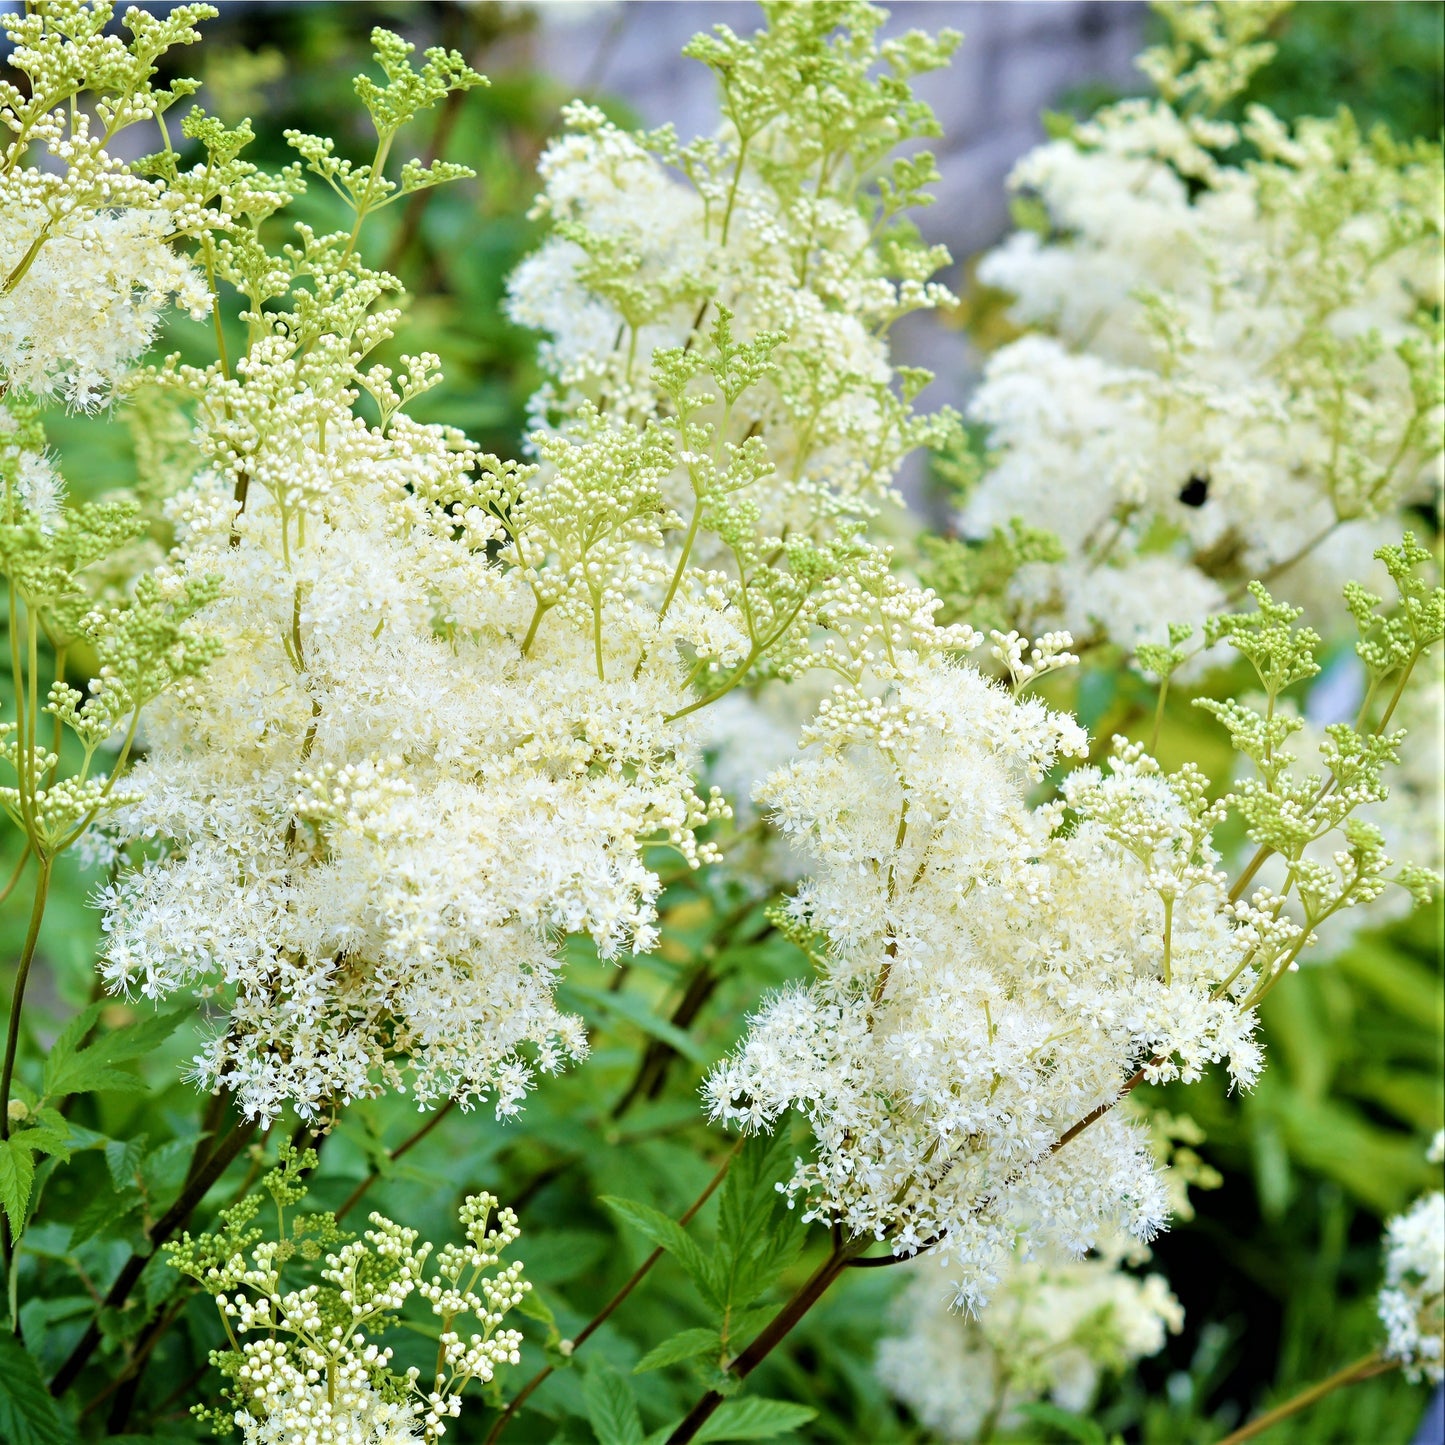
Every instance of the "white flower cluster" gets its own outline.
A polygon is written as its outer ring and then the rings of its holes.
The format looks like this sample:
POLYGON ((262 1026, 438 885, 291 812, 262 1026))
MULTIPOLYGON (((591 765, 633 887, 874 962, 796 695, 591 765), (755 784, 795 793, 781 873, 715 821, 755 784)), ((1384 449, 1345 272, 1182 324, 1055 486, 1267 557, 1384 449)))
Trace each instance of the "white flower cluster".
MULTIPOLYGON (((288 1100, 307 1113, 410 1079, 419 1099, 494 1093, 499 1112, 515 1110, 532 1074, 585 1052, 582 1024, 554 1007, 557 934, 588 932, 605 956, 653 946, 656 879, 641 860, 641 840, 657 838, 698 859, 693 831, 720 809, 692 791, 698 751, 693 720, 668 721, 686 696, 679 654, 701 609, 676 606, 663 622, 641 603, 650 579, 621 547, 594 615, 585 584, 561 588, 544 621, 525 568, 500 566, 488 552, 502 535, 497 477, 457 435, 395 416, 385 428, 367 427, 351 414, 352 395, 258 349, 234 383, 211 378, 202 406, 200 440, 216 461, 178 501, 180 571, 220 578, 221 595, 200 620, 225 646, 220 660, 150 714, 149 753, 133 777, 143 799, 124 815, 126 837, 166 837, 169 847, 107 891, 105 975, 111 986, 159 997, 191 984, 222 989, 230 1020, 199 1065, 204 1082, 236 1089, 247 1111, 271 1117, 288 1100), (250 479, 245 511, 237 517, 233 494, 239 477, 250 479)), ((574 452, 552 494, 580 520, 598 513, 644 473, 609 435, 574 452)))
POLYGON ((1081 638, 1103 635, 1128 648, 1162 636, 1165 621, 1195 622, 1239 597, 1248 579, 1280 577, 1279 589, 1326 621, 1343 620, 1338 588, 1348 578, 1370 579, 1372 549, 1399 533, 1402 506, 1440 496, 1442 431, 1440 342, 1442 173, 1438 149, 1361 136, 1348 115, 1301 121, 1292 131, 1257 105, 1240 128, 1152 99, 1118 103, 1023 158, 1011 179, 1033 219, 980 264, 979 280, 1013 295, 1012 317, 1027 332, 992 356, 971 410, 989 429, 994 459, 961 516, 966 534, 985 537, 1014 518, 1046 518, 1066 551, 1062 564, 1024 566, 1015 582, 1015 601, 1027 626, 1065 625, 1081 638), (1217 155, 1244 142, 1256 159, 1227 165, 1217 155))
MULTIPOLYGON (((1445 1379, 1445 1193, 1437 1190, 1421 1197, 1407 1212, 1388 1221, 1385 1238, 1385 1284, 1378 1297, 1378 1311, 1387 1336, 1386 1357, 1400 1361, 1409 1379, 1439 1384, 1445 1379)), ((1445 1160, 1445 1130, 1436 1135, 1428 1154, 1430 1162, 1438 1164, 1445 1160)))
MULTIPOLYGON (((849 175, 887 116, 889 141, 925 131, 926 110, 868 76, 870 52, 835 35, 839 16, 786 6, 755 42, 737 41, 736 65, 754 70, 748 166, 736 150, 730 234, 707 187, 691 209, 642 204, 632 183, 671 188, 656 159, 585 107, 570 113, 584 133, 558 144, 545 166, 554 236, 520 272, 516 292, 558 302, 555 322, 593 315, 553 274, 560 255, 583 286, 632 318, 626 354, 688 339, 655 359, 647 394, 626 391, 632 360, 604 359, 596 376, 559 340, 548 355, 563 374, 565 425, 535 433, 536 469, 481 456, 456 432, 410 421, 405 403, 436 384, 436 357, 405 357, 398 372, 366 362, 399 318, 377 307, 396 282, 359 265, 352 236, 301 236, 279 259, 264 252, 255 231, 300 183, 233 164, 239 140, 202 121, 192 131, 237 173, 209 208, 241 240, 215 243, 216 265, 244 295, 283 303, 248 313, 250 344, 237 365, 165 373, 194 399, 203 472, 172 503, 181 542, 166 581, 216 577, 221 596, 199 619, 224 648, 217 664, 155 710, 118 841, 162 840, 161 848, 107 891, 106 979, 156 998, 186 987, 215 991, 227 1018, 197 1072, 268 1119, 290 1102, 308 1117, 391 1086, 515 1110, 533 1076, 584 1052, 584 1030, 554 1005, 558 937, 585 932, 606 958, 654 945, 657 880, 642 859, 647 843, 671 844, 693 864, 711 855, 694 833, 727 810, 720 794, 694 791, 703 735, 698 711, 762 667, 788 675, 808 665, 819 624, 834 629, 831 664, 858 662, 932 624, 933 601, 891 580, 885 558, 837 520, 850 494, 884 487, 899 454, 928 430, 894 394, 882 329, 893 312, 939 299, 899 273, 940 258, 898 242, 891 272, 855 211, 800 201, 812 239, 783 266, 776 225, 776 187, 813 166, 789 129, 800 78, 780 101, 758 48, 812 47, 873 111, 844 126, 837 162, 849 175), (606 239, 606 224, 675 222, 722 258, 684 299, 659 271, 606 239), (633 303, 700 324, 699 305, 714 309, 708 333, 648 331, 633 303), (763 330, 737 340, 721 287, 755 328, 786 318, 798 336, 763 330), (366 391, 381 419, 365 424, 352 405, 366 391)), ((888 53, 898 74, 939 63, 951 45, 915 36, 888 53)), ((908 161, 878 204, 884 228, 932 170, 908 161)), ((313 170, 335 166, 325 141, 295 140, 313 170)), ((870 36, 880 13, 852 4, 838 14, 870 36)), ((404 73, 406 46, 382 36, 388 73, 404 73)), ((711 175, 722 153, 702 142, 687 164, 711 175)), ((170 171, 172 186, 193 189, 200 171, 170 171)))
POLYGON ((1207 836, 1219 813, 1202 803, 1203 781, 1190 772, 1168 779, 1137 749, 1124 749, 1108 773, 1086 767, 1067 778, 1060 802, 1033 807, 1029 793, 1060 756, 1083 754, 1085 737, 1074 721, 936 653, 898 657, 899 675, 887 695, 840 687, 803 736, 810 752, 770 777, 759 795, 813 865, 792 906, 796 935, 819 967, 818 981, 775 998, 754 1019, 742 1046, 706 1083, 713 1116, 768 1128, 789 1108, 803 1112, 815 1132, 817 1158, 799 1165, 789 1189, 805 1198, 808 1211, 909 1254, 927 1245, 958 1264, 957 1301, 980 1307, 1018 1240, 1080 1254, 1117 1229, 1147 1240, 1166 1215, 1165 1192, 1144 1134, 1112 1111, 1060 1147, 1071 1127, 1113 1103, 1137 1069, 1151 1079, 1196 1078, 1209 1062, 1227 1057, 1236 1078, 1248 1083, 1260 1067, 1252 1012, 1239 1009, 1252 935, 1236 926, 1207 836))
POLYGON ((237 1411, 235 1418, 245 1445, 409 1445, 423 1438, 418 1432, 416 1407, 411 1403, 388 1401, 370 1386, 367 1361, 347 1358, 335 1363, 303 1356, 304 1366, 293 1362, 283 1347, 255 1347, 248 1377, 266 1385, 272 1400, 266 1413, 259 1418, 247 1411, 237 1411))
POLYGON ((898 1303, 894 1333, 881 1339, 876 1366, 884 1385, 933 1433, 950 1442, 971 1442, 1025 1425, 1018 1407, 1046 1397, 1059 1408, 1082 1414, 1091 1408, 1103 1376, 1119 1373, 1162 1350, 1168 1334, 1181 1330, 1184 1312, 1159 1273, 1141 1277, 1124 1270, 1118 1258, 1108 1255, 1078 1260, 1066 1258, 1013 1259, 1005 1268, 990 1305, 978 1318, 951 1310, 951 1294, 940 1288, 937 1269, 924 1262, 908 1267, 913 1275, 898 1303))
POLYGON ((286 1288, 280 1270, 297 1249, 294 1239, 257 1240, 256 1232, 239 1235, 237 1251, 199 1270, 196 1263, 214 1243, 209 1235, 196 1245, 188 1237, 171 1251, 182 1268, 196 1275, 215 1297, 235 1346, 221 1361, 247 1445, 274 1445, 302 1441, 312 1445, 385 1445, 414 1440, 436 1442, 461 1412, 461 1392, 473 1381, 487 1384, 500 1366, 518 1363, 522 1335, 502 1322, 530 1289, 516 1261, 496 1271, 502 1252, 520 1236, 514 1212, 504 1209, 488 1228, 494 1197, 469 1195, 459 1211, 467 1243, 443 1247, 429 1272, 430 1244, 418 1243, 418 1234, 373 1212, 365 1235, 324 1256, 320 1276, 325 1284, 286 1288), (391 1368, 392 1352, 367 1338, 385 1329, 413 1292, 427 1300, 442 1323, 435 1375, 424 1383, 415 1366, 398 1376, 391 1368), (478 1327, 463 1337, 456 1323, 469 1314, 478 1327))
MULTIPOLYGON (((880 60, 901 77, 945 63, 959 37, 949 32, 876 44, 880 12, 853 3, 822 12, 806 6, 775 8, 767 32, 744 42, 722 26, 687 49, 719 72, 725 124, 717 137, 681 146, 671 130, 633 135, 580 101, 563 111, 570 132, 550 145, 538 167, 545 186, 532 213, 552 222, 552 235, 510 280, 509 309, 514 320, 545 332, 541 358, 554 379, 532 398, 536 425, 565 427, 594 403, 637 421, 670 417, 675 409, 648 369, 655 350, 693 347, 705 317, 726 310, 740 336, 764 342, 771 358, 742 396, 725 395, 712 413, 719 439, 735 445, 760 436, 776 480, 754 498, 760 524, 769 535, 816 528, 820 492, 846 512, 859 512, 890 491, 900 458, 932 433, 909 405, 927 374, 894 374, 886 332, 899 316, 952 301, 946 287, 927 279, 950 259, 945 249, 923 247, 891 227, 898 209, 930 199, 922 188, 936 176, 929 155, 898 162, 879 196, 867 196, 867 168, 900 139, 937 132, 930 112, 869 76, 880 60), (827 74, 831 90, 811 79, 827 74)), ((682 456, 668 494, 679 506, 700 481, 682 456)))
POLYGON ((114 6, 88 6, 77 0, 50 0, 0 19, 9 40, 8 64, 28 78, 27 92, 0 81, 0 118, 10 137, 0 156, 0 382, 39 395, 59 394, 74 408, 98 406, 150 345, 163 314, 174 301, 198 318, 210 314, 211 295, 200 272, 171 245, 176 235, 195 230, 198 214, 176 203, 163 185, 139 176, 107 147, 119 129, 156 117, 195 86, 185 80, 160 91, 149 86, 155 56, 169 46, 195 40, 194 22, 217 12, 205 5, 180 5, 162 22, 134 10, 126 16, 132 40, 105 32, 114 6), (75 104, 76 91, 94 77, 98 118, 75 104))

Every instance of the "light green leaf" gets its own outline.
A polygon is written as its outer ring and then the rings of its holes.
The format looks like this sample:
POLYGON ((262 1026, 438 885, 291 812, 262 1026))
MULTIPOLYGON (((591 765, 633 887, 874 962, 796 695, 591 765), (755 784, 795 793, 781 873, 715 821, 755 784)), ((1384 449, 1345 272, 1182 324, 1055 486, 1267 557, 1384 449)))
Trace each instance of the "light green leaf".
POLYGON ((719 1309, 724 1306, 711 1262, 699 1247, 676 1222, 659 1211, 641 1203, 612 1196, 605 1196, 600 1201, 655 1244, 673 1255, 703 1295, 719 1309))
MULTIPOLYGON (((53 1047, 45 1065, 44 1094, 55 1099, 73 1093, 113 1090, 142 1090, 147 1086, 138 1076, 116 1068, 116 1064, 147 1055, 176 1029, 189 1010, 180 1009, 143 1018, 132 1024, 103 1035, 78 1052, 53 1047)), ((72 1033, 83 1014, 68 1027, 72 1033)))
POLYGON ((702 1427, 694 1438, 698 1442, 768 1440, 795 1430, 815 1417, 818 1411, 795 1403, 756 1397, 725 1401, 702 1427))
MULTIPOLYGON (((33 1157, 23 1138, 23 1134, 0 1142, 0 1203, 7 1214, 12 1238, 17 1240, 23 1232, 35 1169, 33 1157)), ((0 1434, 0 1439, 8 1438, 0 1434)))
POLYGON ((642 1445, 644 1437, 639 1414, 630 1384, 616 1371, 605 1365, 593 1365, 588 1371, 583 1384, 583 1395, 589 1421, 600 1445, 642 1445))
POLYGON ((71 1445, 78 1437, 62 1417, 41 1376, 36 1361, 12 1335, 0 1331, 0 1439, 8 1445, 71 1445))
POLYGON ((721 1353, 721 1336, 717 1330, 706 1328, 695 1328, 683 1331, 648 1351, 634 1368, 633 1373, 639 1374, 697 1356, 711 1351, 721 1353))

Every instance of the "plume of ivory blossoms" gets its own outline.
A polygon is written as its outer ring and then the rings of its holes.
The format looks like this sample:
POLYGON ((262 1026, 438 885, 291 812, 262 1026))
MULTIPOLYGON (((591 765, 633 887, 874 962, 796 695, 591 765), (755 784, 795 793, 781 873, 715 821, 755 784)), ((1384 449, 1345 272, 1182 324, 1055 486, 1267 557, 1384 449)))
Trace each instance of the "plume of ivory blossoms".
POLYGON ((949 432, 953 418, 914 416, 911 401, 931 377, 920 371, 894 372, 886 332, 900 316, 953 299, 931 276, 950 259, 944 248, 923 246, 900 218, 904 209, 928 203, 937 172, 927 151, 896 159, 877 182, 871 175, 898 142, 940 133, 932 111, 908 91, 910 77, 944 65, 961 38, 954 32, 877 40, 884 10, 845 0, 815 5, 763 3, 768 28, 744 40, 722 25, 692 41, 684 53, 714 69, 724 123, 718 135, 681 144, 671 129, 629 134, 579 102, 563 112, 570 131, 551 145, 539 164, 544 187, 533 212, 552 223, 552 235, 511 279, 509 307, 514 319, 543 331, 542 355, 554 377, 532 400, 538 426, 568 428, 594 404, 634 420, 672 420, 684 431, 706 421, 716 429, 710 450, 684 437, 666 494, 685 516, 727 519, 702 545, 710 558, 728 560, 728 531, 744 527, 770 537, 813 534, 869 512, 889 492, 902 455, 949 432), (690 359, 719 313, 756 349, 734 362, 709 406, 684 405, 645 363, 655 350, 690 359), (721 468, 718 447, 771 469, 775 478, 734 506, 739 467, 721 468))
POLYGON ((196 23, 219 12, 207 4, 178 5, 163 20, 131 8, 123 19, 130 38, 108 33, 115 6, 71 0, 47 0, 0 18, 8 40, 8 65, 28 78, 25 90, 0 80, 0 122, 8 134, 0 151, 0 391, 15 387, 39 395, 58 394, 74 407, 96 407, 150 345, 164 310, 174 301, 198 318, 209 314, 212 299, 198 270, 171 245, 175 237, 196 232, 201 213, 156 181, 136 175, 108 146, 125 127, 159 119, 174 102, 196 90, 196 82, 181 79, 159 89, 151 84, 157 58, 170 47, 197 41, 196 23))
POLYGON ((1073 719, 939 654, 906 658, 885 698, 845 689, 822 706, 803 757, 769 777, 760 793, 781 829, 810 857, 813 871, 792 902, 793 927, 819 969, 818 981, 775 998, 754 1019, 741 1049, 707 1081, 714 1115, 759 1128, 797 1107, 814 1128, 816 1159, 801 1163, 790 1185, 810 1212, 909 1254, 927 1245, 954 1264, 958 1302, 982 1306, 1018 1236, 1080 1254, 1115 1229, 1147 1240, 1165 1221, 1164 1189, 1143 1132, 1111 1112, 1059 1149, 1065 1131, 1114 1099, 1137 1069, 1152 1079, 1196 1078, 1210 1061, 1227 1057, 1236 1078, 1249 1083, 1259 1067, 1252 1012, 1239 1009, 1247 971, 1222 988, 1249 945, 1234 928, 1208 832, 1216 818, 1194 773, 1167 778, 1137 748, 1124 749, 1110 769, 1071 773, 1061 802, 1035 807, 1030 792, 1058 758, 1083 755, 1086 738, 1073 719))
MULTIPOLYGON (((1399 884, 1421 899, 1439 884, 1427 870, 1388 858, 1378 829, 1352 815, 1385 797, 1384 769, 1397 758, 1403 734, 1389 729, 1393 708, 1328 730, 1315 772, 1293 778, 1283 744, 1299 726, 1275 706, 1283 689, 1316 675, 1318 637, 1256 583, 1254 611, 1215 619, 1208 640, 1225 640, 1253 666, 1270 699, 1263 712, 1234 701, 1208 703, 1257 773, 1234 794, 1211 802, 1205 777, 1190 764, 1169 776, 1137 745, 1118 740, 1108 766, 1075 768, 1043 802, 1038 785, 1063 759, 1087 751, 1078 723, 1024 694, 1029 682, 1071 658, 1067 634, 1027 643, 995 632, 992 655, 1011 688, 946 655, 966 639, 918 634, 849 674, 804 733, 805 755, 768 777, 758 795, 811 865, 791 904, 789 931, 815 965, 816 980, 775 997, 753 1018, 741 1046, 705 1083, 714 1117, 768 1129, 789 1109, 802 1113, 814 1132, 813 1158, 800 1161, 788 1190, 854 1241, 885 1240, 897 1256, 929 1248, 954 1266, 956 1302, 979 1309, 1014 1250, 1082 1253, 1122 1234, 1146 1241, 1165 1222, 1165 1188, 1144 1134, 1112 1106, 1140 1080, 1194 1079, 1220 1059, 1245 1086, 1260 1070, 1254 1007, 1294 965, 1320 923, 1399 884), (1233 884, 1220 868, 1212 833, 1235 810, 1259 851, 1233 884), (1276 890, 1251 881, 1278 854, 1286 876, 1276 890)), ((1374 695, 1398 694, 1445 628, 1445 595, 1419 574, 1429 557, 1411 536, 1378 554, 1400 593, 1392 612, 1359 587, 1349 597, 1374 695)))
MULTIPOLYGON (((1386 1357, 1400 1362, 1408 1378, 1438 1384, 1445 1379, 1445 1193, 1437 1189, 1420 1197, 1406 1212, 1388 1221, 1385 1234, 1385 1283, 1378 1296, 1378 1312, 1386 1333, 1386 1357)), ((1445 1160, 1445 1132, 1436 1134, 1428 1153, 1429 1162, 1438 1165, 1445 1160)))
MULTIPOLYGON (((358 218, 350 235, 308 231, 278 259, 263 250, 257 229, 302 183, 295 169, 267 178, 239 158, 246 136, 193 116, 185 132, 207 147, 206 166, 162 165, 170 186, 204 200, 218 219, 205 243, 215 272, 247 298, 250 343, 234 367, 168 368, 160 379, 194 397, 203 469, 170 507, 180 538, 173 575, 215 577, 221 594, 203 620, 224 646, 215 668, 156 711, 119 840, 164 839, 162 847, 108 890, 105 974, 112 987, 158 997, 186 987, 213 993, 224 1020, 196 1069, 205 1085, 234 1088, 247 1112, 271 1117, 288 1102, 308 1116, 389 1087, 515 1109, 533 1077, 584 1052, 583 1026, 554 1004, 559 934, 587 933, 605 958, 653 946, 658 882, 642 857, 647 842, 670 844, 694 864, 708 855, 694 834, 726 805, 693 789, 703 738, 698 710, 764 667, 785 675, 806 666, 818 627, 834 627, 843 650, 932 628, 932 603, 890 579, 886 560, 839 517, 848 488, 816 457, 857 451, 811 385, 808 363, 773 359, 780 335, 743 333, 720 300, 691 345, 657 349, 645 374, 666 407, 578 396, 564 427, 535 434, 536 467, 484 457, 455 431, 410 420, 406 403, 436 382, 435 357, 406 358, 397 374, 367 359, 398 323, 382 304, 398 283, 360 263, 355 242, 364 216, 399 190, 377 167, 349 167, 318 137, 291 136, 307 167, 349 197, 358 218), (785 524, 763 518, 800 416, 812 430, 785 524), (758 388, 772 400, 743 425, 730 419, 758 388), (366 423, 353 408, 367 392, 380 419, 366 423)), ((415 71, 400 40, 374 36, 387 87, 357 82, 384 145, 409 115, 457 86, 480 83, 457 56, 432 51, 415 71)), ((765 74, 756 55, 832 57, 860 95, 865 67, 830 27, 842 18, 871 35, 877 13, 849 4, 828 24, 780 6, 773 31, 731 47, 743 68, 765 74)), ((801 77, 753 118, 753 144, 801 174, 817 157, 789 140, 801 77)), ((879 466, 891 466, 899 440, 922 433, 895 408, 879 424, 879 466)), ((877 138, 859 127, 838 142, 849 165, 877 138)), ((589 183, 598 195, 623 185, 625 170, 603 165, 589 183)), ((871 361, 882 410, 890 374, 880 342, 871 361)), ((407 165, 401 191, 449 177, 407 165)), ((913 115, 896 84, 873 104, 913 115)), ((868 291, 835 296, 842 326, 868 291)), ((865 231, 856 268, 882 271, 865 231)))
POLYGON ((1273 582, 1330 634, 1349 622, 1338 602, 1344 580, 1383 581, 1369 555, 1400 532, 1404 507, 1440 498, 1442 430, 1441 269, 1442 169, 1439 145, 1395 142, 1381 129, 1364 136, 1348 113, 1289 125, 1253 104, 1240 126, 1210 117, 1273 52, 1259 37, 1279 4, 1166 4, 1175 39, 1140 58, 1160 97, 1119 102, 1025 156, 1012 176, 1026 224, 981 263, 979 279, 1013 297, 1010 316, 1026 333, 991 357, 971 413, 988 428, 993 460, 960 517, 965 534, 982 538, 1016 518, 1046 518, 1064 552, 1059 562, 1020 567, 1012 588, 1020 626, 1066 626, 1080 639, 1104 636, 1127 648, 1162 637, 1162 620, 1198 623, 1238 599, 1250 578, 1273 582), (1243 144, 1253 158, 1235 164, 1220 157, 1243 144))

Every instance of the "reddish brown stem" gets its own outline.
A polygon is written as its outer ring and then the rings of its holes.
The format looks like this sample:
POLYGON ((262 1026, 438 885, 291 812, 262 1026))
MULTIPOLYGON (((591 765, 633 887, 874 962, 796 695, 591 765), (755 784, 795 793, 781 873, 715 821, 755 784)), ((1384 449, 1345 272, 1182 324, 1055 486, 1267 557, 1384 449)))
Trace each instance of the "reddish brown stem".
MULTIPOLYGON (((659 1248, 652 1251, 614 1295, 574 1338, 572 1344, 573 1353, 614 1313, 661 1258, 665 1250, 659 1248)), ((527 1382, 502 1413, 487 1436, 484 1445, 494 1445, 510 1422, 528 1399, 554 1371, 555 1366, 547 1365, 527 1382)), ((724 1179, 733 1160, 745 1141, 741 1137, 727 1155, 716 1173, 696 1200, 677 1220, 683 1228, 694 1218, 724 1179)))
MULTIPOLYGON (((388 1161, 394 1163, 422 1141, 449 1113, 455 1104, 455 1099, 449 1099, 429 1120, 388 1154, 388 1161)), ((374 1169, 359 1184, 335 1212, 338 1221, 353 1208, 380 1176, 380 1170, 374 1169)))
MULTIPOLYGON (((247 1145, 258 1127, 258 1121, 243 1119, 225 1136, 194 1174, 175 1202, 150 1231, 148 1252, 131 1254, 104 1297, 102 1308, 120 1309, 126 1304, 132 1289, 157 1249, 182 1227, 226 1169, 247 1145)), ((51 1381, 50 1390, 55 1397, 61 1396, 77 1378, 100 1343, 101 1332, 97 1318, 89 1326, 51 1381)))

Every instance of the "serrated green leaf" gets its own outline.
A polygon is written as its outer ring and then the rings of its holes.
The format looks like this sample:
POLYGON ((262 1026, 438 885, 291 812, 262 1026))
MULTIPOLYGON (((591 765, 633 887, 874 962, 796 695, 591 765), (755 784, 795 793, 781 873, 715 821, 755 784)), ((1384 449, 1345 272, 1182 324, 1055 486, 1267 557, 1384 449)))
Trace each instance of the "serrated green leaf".
POLYGON ((104 1145, 104 1155, 112 1183, 118 1193, 135 1188, 142 1158, 144 1157, 147 1135, 143 1133, 128 1140, 111 1140, 104 1145))
POLYGON ((140 1197, 134 1188, 121 1194, 102 1188, 93 1195, 72 1225, 67 1247, 71 1251, 109 1226, 122 1223, 139 1205, 140 1197))
POLYGON ((712 1351, 720 1353, 722 1347, 721 1336, 717 1330, 706 1328, 696 1328, 683 1331, 648 1351, 634 1367, 633 1374, 639 1374, 684 1360, 712 1351))
POLYGON ((78 1437, 61 1415, 45 1384, 35 1360, 15 1338, 7 1333, 0 1333, 0 1439, 8 1445, 70 1445, 78 1437))
MULTIPOLYGON (((147 1086, 139 1077, 119 1069, 114 1065, 147 1055, 178 1026, 189 1010, 180 1009, 143 1018, 132 1024, 102 1035, 88 1046, 77 1051, 53 1047, 47 1059, 44 1077, 44 1092, 47 1097, 58 1098, 74 1093, 130 1090, 142 1090, 147 1086)), ((73 1031, 83 1014, 67 1027, 73 1031)))
POLYGON ((797 1429, 815 1417, 818 1411, 795 1403, 757 1397, 749 1397, 724 1402, 694 1437, 698 1443, 770 1439, 797 1429))
POLYGON ((146 1155, 140 1167, 145 1186, 154 1200, 167 1200, 181 1188, 196 1148, 195 1141, 190 1139, 175 1139, 160 1146, 146 1155))
POLYGON ((656 1245, 673 1255, 705 1298, 717 1308, 725 1308, 725 1303, 712 1262, 677 1223, 656 1209, 638 1202, 605 1195, 600 1201, 656 1245))
POLYGON ((1019 1407, 1019 1412, 1040 1424, 1047 1425, 1080 1445, 1108 1445, 1108 1438, 1102 1428, 1094 1421, 1044 1402, 1033 1402, 1019 1407))
POLYGON ((33 1157, 22 1134, 0 1142, 0 1204, 4 1209, 8 1219, 12 1238, 17 1240, 23 1232, 35 1169, 33 1157))
POLYGON ((68 1021, 55 1037, 47 1056, 47 1074, 53 1061, 71 1056, 83 1038, 95 1025, 107 1001, 101 1000, 90 1005, 68 1021))
POLYGON ((785 1135, 754 1140, 735 1158, 721 1192, 717 1250, 727 1305, 735 1308, 746 1305, 766 1289, 798 1254, 806 1230, 796 1212, 789 1209, 775 1186, 787 1169, 793 1150, 785 1135))
POLYGON ((577 1000, 577 1007, 586 1017, 594 1017, 600 1011, 632 1024, 651 1036, 667 1044, 682 1056, 696 1063, 708 1063, 707 1054, 690 1035, 653 1013, 639 996, 623 991, 614 992, 569 982, 563 991, 577 1000))
POLYGON ((589 1368, 583 1383, 583 1396, 589 1422, 600 1445, 642 1445, 644 1437, 638 1410, 629 1382, 610 1366, 596 1365, 589 1368))
POLYGON ((11 1137, 21 1144, 33 1155, 40 1154, 68 1160, 71 1150, 71 1141, 68 1129, 44 1126, 20 1129, 11 1137))

